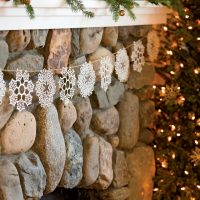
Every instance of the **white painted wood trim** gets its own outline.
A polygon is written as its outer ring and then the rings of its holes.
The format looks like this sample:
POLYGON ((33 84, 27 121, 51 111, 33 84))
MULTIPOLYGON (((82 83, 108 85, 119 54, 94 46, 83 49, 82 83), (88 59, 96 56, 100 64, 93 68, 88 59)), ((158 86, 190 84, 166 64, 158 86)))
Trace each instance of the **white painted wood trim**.
POLYGON ((99 0, 83 0, 85 7, 95 13, 95 18, 89 19, 83 16, 82 13, 75 13, 71 11, 67 4, 65 0, 32 0, 32 4, 35 10, 36 18, 30 20, 23 6, 14 7, 12 1, 7 2, 0 0, 0 30, 9 30, 32 29, 42 29, 65 28, 94 27, 122 26, 138 25, 159 24, 166 22, 166 16, 169 11, 166 7, 158 6, 153 5, 144 1, 138 1, 139 7, 132 9, 136 15, 136 20, 134 21, 127 16, 128 15, 123 16, 116 22, 112 20, 112 15, 109 10, 108 6, 105 1, 99 0))

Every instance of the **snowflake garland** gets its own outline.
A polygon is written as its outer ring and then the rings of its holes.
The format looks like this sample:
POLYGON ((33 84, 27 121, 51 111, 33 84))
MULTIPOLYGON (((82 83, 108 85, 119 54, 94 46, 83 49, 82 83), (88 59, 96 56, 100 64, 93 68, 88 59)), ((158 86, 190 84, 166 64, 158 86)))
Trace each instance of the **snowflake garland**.
POLYGON ((56 91, 55 80, 54 82, 53 73, 49 70, 47 70, 43 69, 43 71, 42 69, 38 75, 38 81, 36 83, 36 95, 38 96, 40 105, 45 108, 45 107, 49 107, 52 103, 53 101, 53 97, 56 91))
POLYGON ((80 72, 80 74, 78 76, 78 80, 77 82, 79 90, 80 88, 80 93, 83 98, 84 98, 91 95, 94 89, 95 80, 96 76, 95 77, 95 72, 91 63, 89 63, 85 62, 85 63, 81 65, 80 72))
POLYGON ((141 40, 137 40, 139 41, 134 42, 136 41, 133 42, 133 49, 132 53, 131 58, 133 62, 133 70, 139 72, 143 71, 142 70, 142 66, 145 64, 144 53, 145 49, 144 45, 143 45, 141 40))
POLYGON ((70 67, 69 66, 69 70, 68 68, 63 68, 61 72, 61 77, 59 78, 59 82, 58 82, 60 89, 60 98, 66 105, 69 101, 69 99, 72 99, 74 95, 75 91, 76 78, 75 74, 75 70, 70 67))
POLYGON ((157 60, 158 55, 160 47, 160 40, 158 36, 156 31, 153 30, 149 32, 147 36, 147 53, 149 57, 149 60, 152 62, 156 60, 157 60))
POLYGON ((10 104, 14 106, 17 105, 17 109, 20 111, 22 111, 25 109, 25 105, 28 106, 32 103, 32 97, 31 93, 33 92, 34 86, 34 85, 30 79, 29 81, 29 73, 26 71, 22 72, 22 70, 17 70, 16 75, 16 80, 12 79, 10 83, 9 84, 9 91, 11 91, 11 94, 9 98, 10 102, 10 104))
POLYGON ((111 60, 107 55, 106 57, 102 57, 100 61, 100 69, 99 73, 101 77, 101 88, 106 92, 108 88, 108 87, 111 83, 111 77, 113 69, 113 66, 111 60))
POLYGON ((6 88, 6 84, 3 78, 3 74, 0 70, 0 104, 2 104, 3 97, 5 96, 6 88))
POLYGON ((115 69, 116 73, 118 76, 119 81, 122 82, 126 82, 128 80, 129 74, 129 58, 127 54, 127 52, 125 48, 122 49, 121 49, 117 52, 116 56, 115 69))

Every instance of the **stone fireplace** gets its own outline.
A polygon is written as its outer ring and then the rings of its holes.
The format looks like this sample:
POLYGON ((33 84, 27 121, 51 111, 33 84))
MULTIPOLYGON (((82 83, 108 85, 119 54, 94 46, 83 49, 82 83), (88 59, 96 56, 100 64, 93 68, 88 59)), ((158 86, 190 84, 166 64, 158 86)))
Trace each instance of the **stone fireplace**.
MULTIPOLYGON (((9 102, 9 92, 7 92, 0 107, 0 200, 63 200, 67 199, 80 200, 152 200, 153 180, 155 172, 154 154, 150 145, 153 139, 154 102, 150 100, 153 94, 152 81, 155 73, 154 68, 146 55, 146 62, 141 73, 132 70, 132 62, 130 62, 130 73, 127 83, 122 83, 117 80, 117 76, 113 73, 112 82, 107 91, 101 90, 98 78, 95 85, 95 89, 90 97, 82 98, 77 91, 72 101, 66 105, 59 99, 59 87, 54 97, 54 104, 47 108, 42 108, 38 103, 38 98, 34 92, 33 97, 33 102, 24 112, 18 112, 9 102)), ((37 30, 0 31, 0 70, 6 69, 5 78, 8 83, 15 74, 13 70, 19 69, 31 71, 40 70, 44 68, 53 69, 60 69, 65 66, 69 65, 73 67, 82 63, 97 60, 106 55, 114 62, 114 53, 123 47, 127 47, 135 40, 141 39, 146 44, 146 35, 151 30, 152 26, 130 26, 128 27, 116 27, 69 29, 37 30)), ((37 79, 37 74, 32 72, 30 78, 34 83, 37 79)), ((95 62, 94 67, 95 72, 99 71, 99 63, 95 62)), ((59 74, 55 73, 54 78, 57 84, 59 74)), ((77 75, 80 68, 75 68, 77 75)), ((131 55, 131 47, 127 53, 131 55)))

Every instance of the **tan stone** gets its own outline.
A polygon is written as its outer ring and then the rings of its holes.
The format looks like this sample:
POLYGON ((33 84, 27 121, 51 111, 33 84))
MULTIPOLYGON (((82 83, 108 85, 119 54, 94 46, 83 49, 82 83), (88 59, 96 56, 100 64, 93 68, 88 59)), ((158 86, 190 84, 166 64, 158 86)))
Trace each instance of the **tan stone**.
POLYGON ((25 199, 23 197, 22 189, 20 185, 20 181, 19 176, 17 170, 13 164, 10 161, 2 159, 2 161, 0 158, 0 199, 3 200, 21 200, 25 199))
POLYGON ((2 39, 6 37, 9 31, 0 31, 0 39, 2 39))
POLYGON ((103 189, 101 190, 107 189, 110 185, 113 179, 112 159, 113 149, 112 151, 112 146, 102 138, 99 138, 99 175, 97 180, 96 181, 92 186, 92 188, 99 190, 103 189))
POLYGON ((71 51, 71 33, 70 29, 60 29, 58 30, 52 30, 52 31, 49 37, 50 37, 49 45, 47 45, 46 50, 47 64, 47 68, 50 69, 56 69, 58 70, 54 73, 60 73, 60 69, 64 67, 67 67, 68 63, 68 61, 71 51))
POLYGON ((123 149, 132 149, 137 142, 138 141, 139 131, 139 102, 138 97, 130 92, 125 92, 124 97, 121 102, 117 105, 117 109, 119 113, 120 119, 120 124, 119 129, 117 134, 118 134, 120 142, 119 143, 119 147, 123 149))
MULTIPOLYGON (((127 200, 130 195, 130 193, 129 188, 125 187, 118 189, 111 189, 104 191, 100 193, 100 199, 103 200, 127 200)), ((142 199, 137 199, 140 200, 142 199)))
POLYGON ((129 179, 128 169, 126 161, 125 154, 123 151, 115 150, 113 156, 113 168, 114 176, 113 181, 112 183, 115 188, 120 188, 124 186, 128 185, 129 179))
POLYGON ((103 33, 103 28, 82 28, 80 32, 80 40, 79 38, 80 44, 80 53, 85 54, 89 54, 94 52, 98 47, 102 39, 103 33))
POLYGON ((116 45, 118 38, 118 27, 106 27, 105 26, 104 31, 102 39, 102 44, 107 47, 111 47, 116 45))
POLYGON ((111 107, 110 109, 102 110, 98 110, 94 111, 93 116, 91 122, 91 126, 94 131, 95 132, 99 134, 108 135, 114 134, 118 131, 119 125, 119 116, 118 112, 115 107, 111 107))
POLYGON ((153 89, 152 85, 150 86, 145 86, 142 88, 138 90, 134 90, 134 94, 138 96, 139 100, 142 101, 149 99, 152 99, 154 95, 155 89, 153 89))
POLYGON ((75 108, 72 102, 70 100, 70 102, 66 104, 62 101, 58 101, 56 105, 58 112, 59 120, 61 128, 63 133, 66 133, 73 125, 77 118, 77 113, 75 108))
POLYGON ((148 129, 144 128, 140 131, 139 140, 139 141, 145 143, 145 144, 149 144, 153 142, 154 138, 154 134, 148 129))
POLYGON ((6 65, 9 54, 8 46, 6 42, 5 41, 0 39, 0 70, 3 70, 6 65))
POLYGON ((5 126, 1 131, 0 135, 0 139, 1 153, 4 154, 15 154, 28 151, 32 146, 35 140, 36 134, 36 122, 34 117, 32 113, 26 111, 20 112, 16 111, 11 117, 5 126))
POLYGON ((21 51, 25 49, 29 43, 30 42, 31 34, 30 36, 30 31, 28 30, 16 30, 14 31, 9 31, 9 32, 6 38, 7 44, 8 42, 9 50, 10 52, 17 51, 21 51))
POLYGON ((81 186, 84 187, 90 186, 91 185, 95 182, 98 177, 99 173, 99 141, 97 137, 95 136, 91 137, 86 137, 83 142, 83 178, 81 182, 81 186))
POLYGON ((109 135, 107 138, 109 143, 111 144, 113 148, 117 148, 119 144, 119 139, 118 135, 109 135))
POLYGON ((35 115, 37 123, 37 132, 36 141, 38 142, 35 142, 33 148, 34 150, 39 156, 46 172, 47 177, 45 193, 48 193, 53 192, 58 185, 60 181, 62 176, 66 158, 66 152, 64 138, 59 123, 57 111, 54 105, 53 104, 47 108, 42 108, 38 106, 35 112, 35 115))
POLYGON ((135 147, 132 152, 128 153, 127 156, 127 162, 130 175, 131 176, 129 184, 130 194, 130 198, 129 196, 128 200, 137 200, 141 199, 146 200, 152 200, 153 184, 153 178, 155 174, 155 164, 154 153, 151 147, 141 144, 135 147))
POLYGON ((100 46, 96 51, 88 56, 87 60, 93 63, 93 68, 95 72, 96 76, 96 81, 100 81, 100 76, 99 72, 100 68, 100 63, 101 57, 109 57, 111 61, 112 65, 112 73, 114 70, 114 66, 115 58, 113 54, 109 50, 105 48, 100 46))

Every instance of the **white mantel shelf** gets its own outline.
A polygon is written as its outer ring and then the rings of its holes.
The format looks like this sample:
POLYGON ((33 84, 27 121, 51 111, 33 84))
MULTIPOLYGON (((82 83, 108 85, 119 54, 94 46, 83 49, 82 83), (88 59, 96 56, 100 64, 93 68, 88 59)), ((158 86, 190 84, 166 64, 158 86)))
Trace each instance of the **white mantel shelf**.
POLYGON ((70 28, 93 27, 98 27, 121 26, 141 25, 156 24, 161 24, 166 23, 166 16, 169 11, 166 7, 158 6, 153 5, 144 1, 138 1, 139 7, 132 9, 136 15, 136 21, 131 20, 128 15, 120 16, 120 18, 117 22, 113 21, 112 16, 109 10, 108 6, 105 1, 99 0, 83 0, 85 7, 95 13, 95 17, 90 19, 83 16, 82 13, 73 13, 70 9, 66 4, 66 0, 32 0, 32 5, 34 8, 36 16, 33 20, 28 18, 25 8, 22 6, 14 7, 12 1, 7 2, 0 0, 0 30, 9 30, 32 29, 39 29, 70 28))

